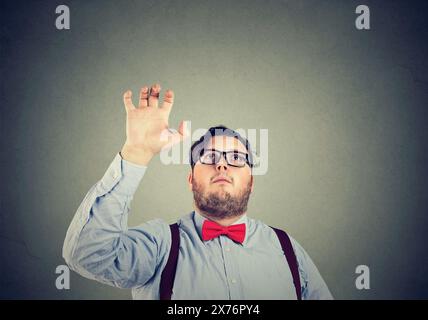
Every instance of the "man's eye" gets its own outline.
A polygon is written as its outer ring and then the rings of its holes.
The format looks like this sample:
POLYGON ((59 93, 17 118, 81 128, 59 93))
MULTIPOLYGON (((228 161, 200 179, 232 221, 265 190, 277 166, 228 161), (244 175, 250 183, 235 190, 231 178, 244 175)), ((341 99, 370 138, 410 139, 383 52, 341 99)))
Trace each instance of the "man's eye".
POLYGON ((237 154, 233 154, 233 160, 237 161, 241 161, 245 160, 245 157, 243 155, 239 154, 235 153, 237 154))
POLYGON ((204 158, 207 160, 211 161, 215 159, 215 153, 208 153, 204 155, 204 158))

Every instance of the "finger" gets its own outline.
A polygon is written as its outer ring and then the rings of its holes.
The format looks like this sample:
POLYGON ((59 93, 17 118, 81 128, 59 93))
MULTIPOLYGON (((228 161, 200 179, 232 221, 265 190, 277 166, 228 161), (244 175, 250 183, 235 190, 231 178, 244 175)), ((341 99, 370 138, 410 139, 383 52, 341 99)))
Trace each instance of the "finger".
POLYGON ((123 97, 124 105, 127 112, 135 109, 135 106, 133 105, 132 98, 132 91, 128 90, 124 93, 123 97))
POLYGON ((161 88, 159 84, 156 84, 152 86, 150 90, 150 94, 148 100, 148 106, 151 107, 158 107, 158 103, 160 90, 161 88))
POLYGON ((174 93, 173 91, 168 89, 165 93, 164 98, 164 100, 162 104, 162 109, 163 109, 169 113, 167 114, 169 114, 173 105, 174 101, 174 93))
POLYGON ((140 91, 139 108, 146 107, 148 106, 148 100, 149 90, 147 86, 144 86, 140 91))

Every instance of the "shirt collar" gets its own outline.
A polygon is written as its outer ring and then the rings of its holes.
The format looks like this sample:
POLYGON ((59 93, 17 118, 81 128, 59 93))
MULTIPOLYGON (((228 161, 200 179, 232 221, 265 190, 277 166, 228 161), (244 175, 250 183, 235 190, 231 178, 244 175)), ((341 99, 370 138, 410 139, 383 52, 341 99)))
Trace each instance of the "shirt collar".
MULTIPOLYGON (((194 210, 194 223, 199 236, 202 241, 202 226, 205 220, 210 220, 203 216, 196 210, 194 210)), ((248 225, 248 219, 247 214, 243 214, 238 220, 233 223, 232 224, 232 225, 244 223, 246 228, 245 236, 244 240, 242 244, 244 247, 246 244, 249 230, 248 225)))

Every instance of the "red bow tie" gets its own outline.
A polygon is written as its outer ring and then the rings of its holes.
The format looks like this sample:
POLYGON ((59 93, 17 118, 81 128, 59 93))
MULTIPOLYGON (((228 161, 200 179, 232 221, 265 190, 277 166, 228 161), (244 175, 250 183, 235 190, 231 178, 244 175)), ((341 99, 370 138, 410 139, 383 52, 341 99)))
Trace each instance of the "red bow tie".
POLYGON ((202 227, 202 237, 204 241, 210 240, 219 236, 223 234, 227 236, 231 239, 237 242, 241 243, 244 241, 246 232, 245 223, 227 226, 222 226, 210 220, 205 220, 202 227))

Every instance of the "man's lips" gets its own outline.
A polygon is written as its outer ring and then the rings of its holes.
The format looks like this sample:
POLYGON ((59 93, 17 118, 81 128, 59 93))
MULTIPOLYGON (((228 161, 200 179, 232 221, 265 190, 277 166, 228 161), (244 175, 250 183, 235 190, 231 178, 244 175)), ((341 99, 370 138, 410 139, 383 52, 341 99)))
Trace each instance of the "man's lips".
POLYGON ((232 183, 226 178, 221 177, 219 178, 214 179, 213 183, 222 182, 232 183))

